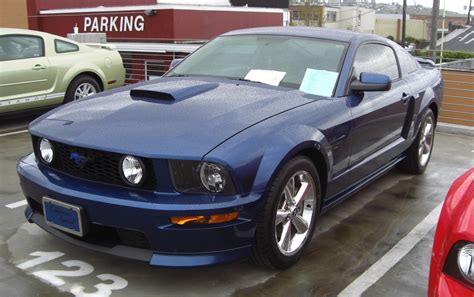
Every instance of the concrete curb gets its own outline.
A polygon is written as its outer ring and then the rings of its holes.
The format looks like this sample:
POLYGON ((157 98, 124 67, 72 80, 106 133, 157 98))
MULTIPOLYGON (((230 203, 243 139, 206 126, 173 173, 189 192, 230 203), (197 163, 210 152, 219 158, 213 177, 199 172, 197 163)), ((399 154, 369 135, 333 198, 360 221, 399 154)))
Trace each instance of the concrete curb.
POLYGON ((453 134, 474 137, 474 127, 445 123, 439 122, 436 128, 437 132, 453 134))

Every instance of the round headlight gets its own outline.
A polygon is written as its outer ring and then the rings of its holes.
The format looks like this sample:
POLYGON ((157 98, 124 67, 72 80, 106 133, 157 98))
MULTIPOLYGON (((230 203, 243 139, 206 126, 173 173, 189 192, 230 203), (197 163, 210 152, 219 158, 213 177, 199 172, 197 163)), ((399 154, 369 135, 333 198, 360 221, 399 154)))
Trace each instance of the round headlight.
POLYGON ((125 156, 122 160, 122 172, 123 176, 128 183, 135 186, 140 184, 142 182, 144 174, 144 168, 143 164, 138 158, 131 156, 125 156))
POLYGON ((202 162, 200 169, 200 178, 203 185, 208 191, 216 193, 222 192, 225 188, 226 182, 225 176, 222 168, 215 164, 206 162, 202 162))
POLYGON ((54 153, 52 145, 48 139, 42 138, 40 141, 39 145, 39 149, 41 158, 45 163, 50 164, 52 163, 54 155, 54 153))
POLYGON ((459 269, 463 275, 469 282, 474 283, 474 244, 467 244, 459 250, 457 260, 459 269))

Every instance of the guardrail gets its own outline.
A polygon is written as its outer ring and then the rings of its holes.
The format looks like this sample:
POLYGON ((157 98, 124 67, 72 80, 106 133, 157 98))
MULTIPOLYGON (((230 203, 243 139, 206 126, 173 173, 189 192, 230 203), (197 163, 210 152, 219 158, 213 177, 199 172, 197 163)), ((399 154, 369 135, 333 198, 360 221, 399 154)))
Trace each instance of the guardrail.
POLYGON ((187 53, 148 53, 126 52, 120 52, 126 72, 126 76, 125 80, 126 84, 136 83, 136 82, 158 78, 168 71, 170 64, 174 59, 183 58, 187 56, 187 53))

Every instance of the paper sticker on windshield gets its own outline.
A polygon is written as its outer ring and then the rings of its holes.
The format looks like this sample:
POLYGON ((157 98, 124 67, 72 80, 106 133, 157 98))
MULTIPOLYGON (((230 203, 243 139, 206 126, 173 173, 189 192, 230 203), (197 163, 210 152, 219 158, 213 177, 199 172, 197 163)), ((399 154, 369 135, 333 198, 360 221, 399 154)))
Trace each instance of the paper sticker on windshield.
POLYGON ((253 69, 248 72, 248 73, 245 78, 245 79, 257 82, 259 82, 275 86, 278 86, 283 78, 286 74, 286 72, 285 72, 270 70, 253 69))
POLYGON ((338 76, 338 72, 334 72, 330 71, 307 68, 304 77, 300 86, 299 90, 306 93, 314 95, 327 96, 331 96, 338 76))

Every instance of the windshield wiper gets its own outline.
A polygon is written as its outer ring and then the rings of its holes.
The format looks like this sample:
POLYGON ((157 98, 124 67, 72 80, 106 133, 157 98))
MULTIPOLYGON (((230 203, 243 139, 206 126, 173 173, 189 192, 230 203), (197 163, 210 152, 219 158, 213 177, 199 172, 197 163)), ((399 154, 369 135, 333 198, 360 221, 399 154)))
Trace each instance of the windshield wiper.
POLYGON ((251 80, 243 78, 230 78, 232 79, 236 79, 236 80, 248 82, 259 83, 261 84, 262 82, 251 80))
POLYGON ((170 75, 165 76, 167 77, 188 77, 191 75, 179 74, 172 74, 170 75))

